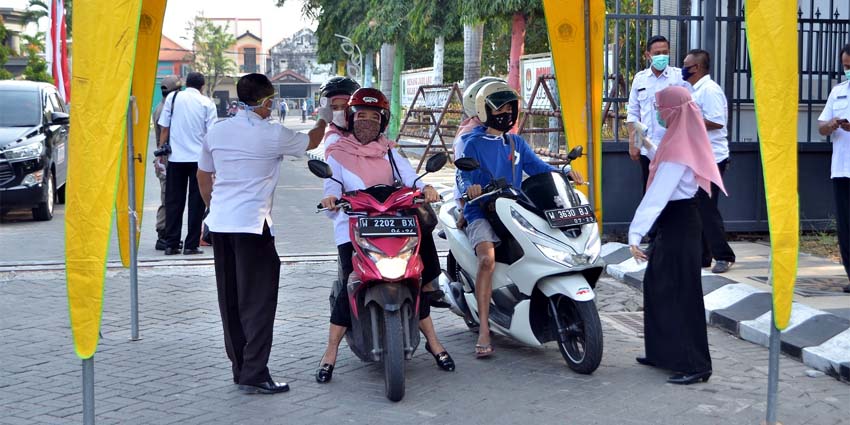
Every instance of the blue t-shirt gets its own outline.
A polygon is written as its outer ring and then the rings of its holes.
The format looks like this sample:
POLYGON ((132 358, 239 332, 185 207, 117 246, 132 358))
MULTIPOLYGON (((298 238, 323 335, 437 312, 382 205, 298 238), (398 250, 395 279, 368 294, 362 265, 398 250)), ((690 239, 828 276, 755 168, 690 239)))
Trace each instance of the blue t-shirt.
MULTIPOLYGON (((514 152, 511 152, 510 145, 502 136, 494 136, 486 133, 486 127, 478 127, 461 137, 464 144, 463 157, 475 158, 480 164, 480 168, 473 171, 457 171, 458 176, 457 180, 461 187, 461 194, 470 186, 476 184, 483 186, 491 182, 491 178, 506 178, 513 187, 517 188, 521 186, 523 172, 531 176, 556 170, 556 168, 546 163, 535 154, 521 136, 510 134, 505 135, 514 139, 514 152)), ((467 204, 463 212, 468 223, 484 217, 478 202, 467 204)))

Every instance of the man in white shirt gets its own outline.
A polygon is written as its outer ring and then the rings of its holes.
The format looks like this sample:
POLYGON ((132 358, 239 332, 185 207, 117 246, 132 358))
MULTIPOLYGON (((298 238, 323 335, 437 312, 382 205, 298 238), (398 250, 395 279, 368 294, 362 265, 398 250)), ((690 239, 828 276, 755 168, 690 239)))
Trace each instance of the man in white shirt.
POLYGON ((288 391, 288 384, 273 381, 267 366, 272 344, 273 327, 278 296, 280 261, 275 247, 271 210, 283 155, 303 156, 305 151, 316 148, 323 138, 326 126, 332 115, 329 109, 321 107, 316 126, 306 134, 296 132, 268 119, 276 108, 274 103, 275 90, 267 77, 261 74, 249 74, 240 78, 236 86, 241 109, 233 118, 220 122, 211 128, 202 146, 197 174, 201 195, 210 212, 206 219, 212 237, 219 305, 222 319, 226 352, 232 364, 233 381, 245 392, 270 394, 288 391))
POLYGON ((650 63, 649 67, 637 73, 633 80, 629 97, 627 120, 629 135, 629 154, 632 160, 640 162, 643 182, 642 189, 645 193, 649 172, 649 165, 650 161, 645 146, 639 149, 635 146, 636 134, 636 123, 640 122, 648 128, 649 139, 657 146, 666 131, 657 121, 655 103, 655 93, 671 85, 683 85, 680 69, 669 65, 669 42, 664 36, 656 35, 649 39, 646 46, 645 57, 650 63))
POLYGON ((169 143, 171 149, 166 172, 166 244, 165 255, 179 254, 179 248, 184 207, 188 203, 187 235, 183 245, 183 255, 203 254, 199 247, 204 210, 204 203, 199 191, 196 177, 198 160, 203 141, 210 127, 214 124, 217 117, 216 108, 213 102, 201 93, 205 82, 203 75, 196 72, 188 73, 186 81, 187 88, 181 92, 174 92, 165 99, 163 110, 158 122, 161 127, 160 141, 169 143))
MULTIPOLYGON (((836 208, 836 226, 842 262, 849 280, 850 278, 850 81, 850 44, 846 44, 839 52, 845 78, 845 81, 835 86, 831 91, 824 109, 818 119, 819 127, 819 133, 824 136, 829 136, 832 143, 833 152, 831 166, 831 178, 833 182, 836 208)), ((844 287, 844 292, 850 292, 850 283, 844 287)))
MULTIPOLYGON (((692 96, 696 104, 700 107, 716 163, 722 176, 726 170, 729 160, 729 150, 727 136, 727 100, 725 94, 719 85, 710 78, 710 53, 704 50, 695 49, 690 51, 683 61, 682 78, 692 86, 692 96)), ((697 197, 703 228, 702 267, 711 267, 712 259, 716 260, 712 273, 724 273, 729 270, 736 260, 735 253, 727 242, 723 219, 718 208, 719 188, 712 184, 710 197, 704 190, 698 191, 697 197)))

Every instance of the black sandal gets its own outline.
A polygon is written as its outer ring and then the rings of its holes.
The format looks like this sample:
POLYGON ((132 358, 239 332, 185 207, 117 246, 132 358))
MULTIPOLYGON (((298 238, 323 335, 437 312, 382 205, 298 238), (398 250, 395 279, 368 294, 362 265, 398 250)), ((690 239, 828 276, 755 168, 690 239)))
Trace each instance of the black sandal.
POLYGON ((426 351, 430 353, 434 358, 438 367, 445 371, 455 371, 455 364, 451 356, 445 351, 435 354, 431 349, 430 345, 426 342, 425 347, 426 351))
POLYGON ((318 383, 327 383, 331 381, 333 376, 334 364, 325 363, 321 365, 319 369, 317 370, 315 378, 318 383))

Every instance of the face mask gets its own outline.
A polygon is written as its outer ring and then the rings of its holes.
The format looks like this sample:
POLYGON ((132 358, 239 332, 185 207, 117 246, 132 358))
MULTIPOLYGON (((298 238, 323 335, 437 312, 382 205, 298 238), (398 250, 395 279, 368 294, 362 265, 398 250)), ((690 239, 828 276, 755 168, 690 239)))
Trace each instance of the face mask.
POLYGON ((345 114, 345 110, 340 110, 338 111, 333 111, 332 114, 333 114, 332 123, 338 127, 344 129, 346 128, 347 122, 345 114))
POLYGON ((692 67, 684 67, 681 69, 682 73, 682 79, 686 81, 690 79, 690 78, 695 74, 689 70, 695 65, 690 66, 692 67))
POLYGON ((661 115, 659 111, 656 111, 656 119, 658 123, 661 127, 666 129, 667 128, 667 124, 665 120, 661 117, 661 115))
POLYGON ((850 70, 845 70, 845 75, 847 80, 850 80, 850 70))
POLYGON ((669 62, 669 55, 656 55, 651 57, 652 61, 652 67, 659 71, 663 71, 668 66, 669 62))
POLYGON ((356 120, 354 123, 353 133, 356 139, 363 144, 369 143, 377 139, 380 134, 380 123, 369 120, 356 120))
POLYGON ((512 113, 505 113, 497 115, 490 115, 485 123, 486 126, 497 130, 502 132, 506 132, 510 130, 513 126, 512 113))

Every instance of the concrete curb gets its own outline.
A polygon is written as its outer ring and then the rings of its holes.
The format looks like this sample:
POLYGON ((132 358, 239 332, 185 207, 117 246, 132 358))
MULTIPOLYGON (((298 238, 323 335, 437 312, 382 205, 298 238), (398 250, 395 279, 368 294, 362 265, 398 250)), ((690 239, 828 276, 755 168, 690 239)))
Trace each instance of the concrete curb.
MULTIPOLYGON (((841 380, 850 381, 850 320, 794 301, 790 322, 781 335, 781 346, 782 352, 808 366, 826 373, 841 380)), ((726 277, 703 272, 702 282, 707 323, 719 327, 740 338, 767 347, 769 339, 772 295, 768 292, 726 277)), ((630 255, 628 246, 620 243, 608 243, 602 246, 602 255, 607 265, 606 272, 612 277, 641 291, 646 263, 638 264, 630 255)))

